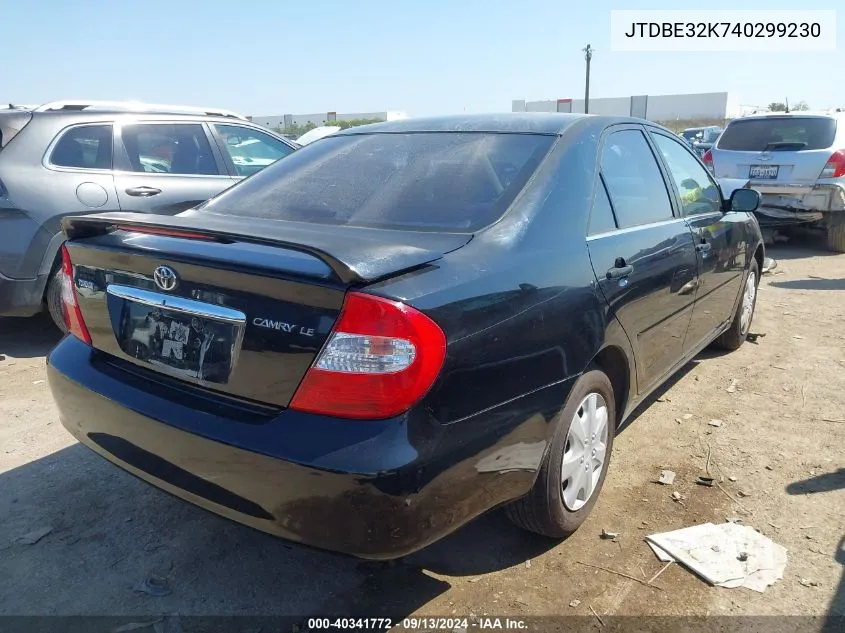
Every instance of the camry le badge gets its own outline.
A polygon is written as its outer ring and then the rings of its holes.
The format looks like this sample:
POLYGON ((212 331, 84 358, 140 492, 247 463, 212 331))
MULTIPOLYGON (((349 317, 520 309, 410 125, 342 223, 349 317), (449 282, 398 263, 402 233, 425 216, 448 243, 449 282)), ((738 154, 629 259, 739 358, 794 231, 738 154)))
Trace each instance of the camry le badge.
POLYGON ((158 266, 154 272, 154 283, 162 290, 167 291, 171 291, 175 289, 178 282, 178 278, 176 272, 171 268, 167 266, 158 266))
POLYGON ((314 329, 305 327, 276 320, 259 317, 253 318, 253 325, 264 328, 277 330, 284 332, 297 334, 310 337, 314 335, 314 329))

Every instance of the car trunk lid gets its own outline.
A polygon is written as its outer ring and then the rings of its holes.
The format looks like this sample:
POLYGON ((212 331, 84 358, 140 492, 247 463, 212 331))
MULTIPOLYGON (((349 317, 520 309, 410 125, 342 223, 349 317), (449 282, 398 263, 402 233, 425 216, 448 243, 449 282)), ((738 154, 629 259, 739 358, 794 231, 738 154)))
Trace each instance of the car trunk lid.
POLYGON ((117 213, 68 218, 62 223, 69 239, 67 246, 74 269, 74 289, 94 347, 116 360, 184 383, 190 383, 226 396, 285 408, 336 322, 348 289, 422 266, 467 243, 472 235, 384 231, 261 220, 246 220, 208 214, 172 216, 117 213))

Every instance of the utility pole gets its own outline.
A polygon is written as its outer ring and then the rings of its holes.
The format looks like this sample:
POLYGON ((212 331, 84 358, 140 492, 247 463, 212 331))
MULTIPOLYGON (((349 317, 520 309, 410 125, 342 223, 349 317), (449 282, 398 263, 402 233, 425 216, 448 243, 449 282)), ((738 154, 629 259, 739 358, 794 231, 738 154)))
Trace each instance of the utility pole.
POLYGON ((584 112, 589 113, 589 100, 590 78, 590 67, 593 50, 589 43, 583 50, 585 54, 586 66, 585 95, 584 104, 584 112))

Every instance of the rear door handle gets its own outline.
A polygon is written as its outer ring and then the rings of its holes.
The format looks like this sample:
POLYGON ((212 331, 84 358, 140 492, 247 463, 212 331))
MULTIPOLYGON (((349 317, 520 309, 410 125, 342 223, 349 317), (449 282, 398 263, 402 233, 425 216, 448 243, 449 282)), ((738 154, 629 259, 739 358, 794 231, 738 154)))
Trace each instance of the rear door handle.
POLYGON ((627 277, 631 275, 633 271, 633 265, 625 265, 623 266, 615 266, 609 269, 606 274, 607 279, 621 279, 627 277))
POLYGON ((140 197, 149 197, 154 196, 162 192, 157 188, 146 186, 138 186, 140 187, 129 188, 125 190, 126 194, 131 196, 140 197))

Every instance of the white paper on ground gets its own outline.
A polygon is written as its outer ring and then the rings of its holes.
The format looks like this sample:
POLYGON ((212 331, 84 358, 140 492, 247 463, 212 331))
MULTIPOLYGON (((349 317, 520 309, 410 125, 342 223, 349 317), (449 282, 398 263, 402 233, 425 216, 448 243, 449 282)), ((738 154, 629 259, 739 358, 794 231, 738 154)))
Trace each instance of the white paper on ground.
POLYGON ((649 546, 653 551, 657 557, 661 562, 667 562, 674 561, 674 558, 652 542, 646 541, 649 546))
MULTIPOLYGON (((717 525, 708 523, 675 531, 647 536, 646 540, 701 577, 711 584, 732 588, 741 586, 760 592, 783 576, 787 560, 787 550, 747 526, 730 523, 717 525), (747 556, 746 561, 739 561, 739 555, 744 552, 747 556)), ((660 552, 652 547, 662 561, 660 552)))

